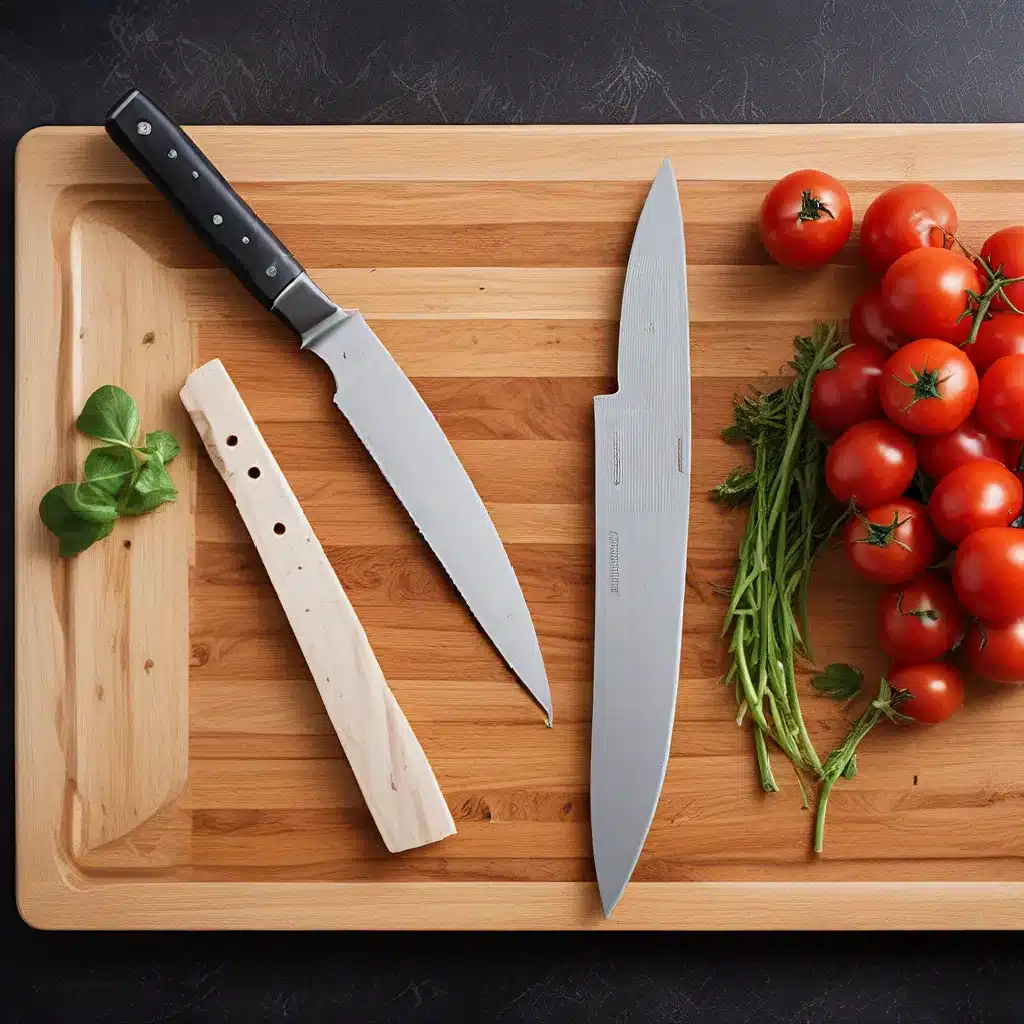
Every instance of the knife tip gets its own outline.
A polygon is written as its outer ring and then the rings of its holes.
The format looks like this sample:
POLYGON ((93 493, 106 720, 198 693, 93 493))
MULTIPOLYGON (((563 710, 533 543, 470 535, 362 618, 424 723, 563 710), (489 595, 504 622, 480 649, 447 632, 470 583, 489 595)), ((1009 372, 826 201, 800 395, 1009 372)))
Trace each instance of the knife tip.
POLYGON ((623 895, 628 879, 622 884, 611 891, 606 891, 606 889, 599 884, 599 891, 603 914, 606 919, 610 918, 615 908, 623 895))

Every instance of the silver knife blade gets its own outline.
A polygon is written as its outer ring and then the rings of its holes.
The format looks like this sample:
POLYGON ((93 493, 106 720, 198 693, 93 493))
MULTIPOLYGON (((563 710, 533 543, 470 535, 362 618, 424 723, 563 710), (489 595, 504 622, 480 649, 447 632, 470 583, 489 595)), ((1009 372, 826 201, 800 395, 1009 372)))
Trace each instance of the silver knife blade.
MULTIPOLYGON (((333 370, 336 387, 335 404, 346 417, 498 652, 546 713, 549 725, 553 719, 552 703, 545 668, 529 609, 503 544, 481 498, 428 406, 360 313, 336 310, 302 331, 302 348, 316 354, 333 370)), ((289 318, 294 324, 301 293, 317 287, 302 277, 279 298, 278 305, 290 309, 289 318)))
POLYGON ((680 659, 689 507, 691 439, 689 333, 683 223, 674 173, 667 158, 654 179, 636 228, 626 272, 619 326, 618 392, 595 398, 596 568, 594 679, 591 763, 591 826, 594 857, 603 912, 610 915, 631 877, 651 825, 666 772, 675 711, 680 659))

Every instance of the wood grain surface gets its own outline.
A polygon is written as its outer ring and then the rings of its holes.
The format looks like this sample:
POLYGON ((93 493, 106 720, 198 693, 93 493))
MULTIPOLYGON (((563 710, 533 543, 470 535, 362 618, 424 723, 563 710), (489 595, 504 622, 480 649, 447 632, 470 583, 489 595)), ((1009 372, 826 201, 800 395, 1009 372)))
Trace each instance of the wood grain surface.
MULTIPOLYGON (((739 457, 717 438, 737 390, 776 383, 795 335, 822 318, 842 319, 867 280, 852 244, 821 272, 798 274, 770 265, 752 229, 761 198, 774 177, 803 165, 820 165, 848 181, 857 217, 883 186, 922 176, 950 193, 966 240, 980 242, 992 227, 1024 219, 1019 126, 534 129, 195 129, 194 138, 336 302, 361 309, 437 416, 489 508, 521 581, 544 653, 557 719, 552 730, 494 652, 332 401, 331 373, 253 301, 97 130, 46 129, 28 136, 18 154, 18 825, 20 906, 31 921, 59 927, 1019 927, 1024 921, 1024 761, 1019 757, 1024 691, 975 686, 962 713, 939 729, 880 727, 863 743, 858 776, 832 792, 824 856, 810 853, 812 820, 780 758, 781 794, 760 793, 749 731, 736 727, 733 694, 716 683, 725 662, 718 629, 744 516, 716 508, 705 495, 739 457), (459 832, 441 843, 392 857, 379 839, 278 600, 227 489, 206 456, 196 458, 194 513, 169 528, 194 541, 188 586, 188 671, 166 685, 188 701, 187 786, 155 812, 121 817, 132 829, 103 843, 71 843, 77 774, 68 752, 83 742, 83 718, 53 726, 88 649, 61 581, 90 574, 98 596, 107 555, 64 567, 34 515, 40 494, 74 463, 73 414, 110 366, 91 360, 102 339, 70 330, 93 279, 67 257, 73 233, 92 251, 114 235, 145 271, 125 280, 125 302, 150 306, 153 332, 185 331, 194 363, 222 359, 308 517, 359 617, 387 680, 431 762, 459 832), (592 663, 593 396, 613 390, 618 306, 628 245, 647 187, 666 154, 676 167, 687 238, 694 384, 693 494, 678 718, 662 799, 633 882, 611 921, 601 921, 590 855, 587 785, 592 663), (42 435, 35 424, 41 401, 55 416, 42 435)), ((829 553, 816 573, 811 627, 820 661, 852 660, 874 679, 883 665, 873 641, 874 593, 829 553)), ((804 714, 823 755, 855 713, 807 691, 804 714)), ((168 361, 151 370, 155 391, 175 396, 188 369, 168 361)), ((161 598, 127 596, 117 614, 138 617, 161 598)))

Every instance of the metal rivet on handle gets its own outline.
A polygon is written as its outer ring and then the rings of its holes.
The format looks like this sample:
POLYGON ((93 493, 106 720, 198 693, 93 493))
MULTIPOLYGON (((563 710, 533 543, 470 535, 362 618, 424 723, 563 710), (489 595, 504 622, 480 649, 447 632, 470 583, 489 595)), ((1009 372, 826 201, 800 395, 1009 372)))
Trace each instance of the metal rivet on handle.
POLYGON ((194 179, 198 179, 199 175, 198 171, 194 170, 192 172, 192 176, 194 179))
POLYGON ((150 134, 152 130, 152 125, 147 121, 143 120, 138 122, 136 127, 138 135, 146 136, 150 134))
POLYGON ((268 277, 275 277, 277 273, 277 268, 275 264, 270 264, 272 265, 268 266, 265 272, 268 277))
POLYGON ((178 156, 176 149, 171 148, 167 154, 170 159, 174 159, 178 156))
POLYGON ((247 245, 248 243, 249 245, 250 240, 248 236, 243 235, 241 239, 242 243, 247 245))
POLYGON ((223 217, 218 213, 213 215, 212 220, 212 224, 220 226, 223 222, 223 217))

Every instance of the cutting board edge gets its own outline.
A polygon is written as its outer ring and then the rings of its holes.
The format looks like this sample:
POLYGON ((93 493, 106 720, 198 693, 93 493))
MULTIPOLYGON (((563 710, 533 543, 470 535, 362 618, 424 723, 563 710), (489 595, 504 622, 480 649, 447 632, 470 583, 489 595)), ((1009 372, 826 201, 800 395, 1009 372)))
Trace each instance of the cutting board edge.
MULTIPOLYGON (((1019 173, 994 171, 1017 154, 1024 123, 943 124, 860 123, 819 125, 796 124, 522 125, 405 126, 317 125, 291 126, 272 125, 186 126, 188 132, 229 180, 236 182, 382 180, 491 180, 496 174, 511 180, 649 180, 665 155, 671 156, 681 180, 712 177, 707 168, 721 165, 720 140, 739 136, 757 143, 731 173, 732 180, 772 180, 793 170, 791 138, 812 130, 822 135, 818 162, 842 180, 857 180, 869 162, 874 169, 873 179, 998 180, 1019 178, 1019 173), (483 137, 490 144, 484 161, 476 151, 476 173, 453 172, 460 164, 459 146, 473 147, 483 137), (854 159, 834 145, 850 138, 864 141, 854 159), (348 144, 353 140, 378 142, 377 152, 357 152, 348 144), (389 144, 402 142, 403 161, 395 161, 389 144), (691 147, 688 160, 681 148, 691 147), (265 146, 252 146, 254 137, 265 146)), ((24 188, 26 166, 32 165, 34 185, 137 183, 146 180, 98 126, 40 126, 22 135, 15 150, 15 188, 24 188)))
POLYGON ((822 931, 879 930, 1015 930, 1024 926, 1024 883, 807 883, 795 887, 786 883, 632 883, 611 919, 602 918, 594 886, 587 882, 514 883, 317 883, 123 883, 96 881, 76 884, 55 874, 25 886, 19 870, 18 909, 26 923, 41 930, 152 929, 209 930, 466 930, 499 931, 527 930, 822 931))

